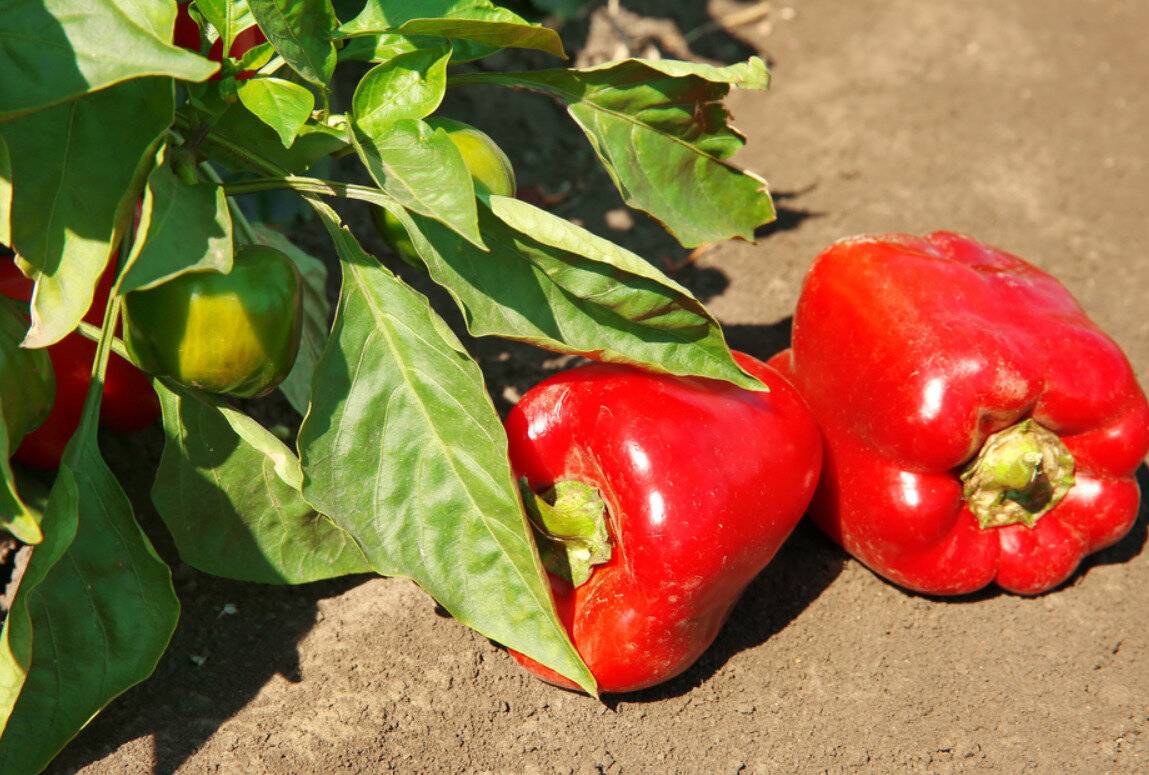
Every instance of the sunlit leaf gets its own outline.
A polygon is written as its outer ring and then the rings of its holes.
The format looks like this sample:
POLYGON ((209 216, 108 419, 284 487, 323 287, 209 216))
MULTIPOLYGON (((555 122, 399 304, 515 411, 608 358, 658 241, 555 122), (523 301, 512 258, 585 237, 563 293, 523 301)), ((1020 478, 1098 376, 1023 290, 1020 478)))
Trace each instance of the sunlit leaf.
POLYGON ((378 573, 411 577, 456 618, 485 635, 534 658, 593 691, 594 683, 558 620, 509 466, 505 433, 484 387, 481 371, 425 299, 366 254, 329 208, 316 202, 342 261, 343 285, 332 336, 316 370, 311 408, 299 435, 305 477, 304 494, 312 504, 353 535, 378 573))
POLYGON ((0 122, 129 80, 149 76, 165 76, 201 82, 217 70, 219 65, 171 44, 176 11, 174 2, 138 2, 134 0, 44 0, 40 2, 9 0, 0 7, 0 118, 0 122))
POLYGON ((171 79, 154 78, 134 80, 1 124, 0 129, 9 150, 13 197, 11 209, 12 242, 17 252, 37 270, 31 324, 26 345, 39 347, 54 343, 73 330, 91 304, 97 282, 128 223, 152 163, 155 145, 173 118, 173 87, 171 79))
POLYGON ((764 88, 768 81, 764 64, 756 57, 746 62, 721 68, 701 64, 631 59, 590 68, 509 73, 488 72, 459 75, 452 83, 495 83, 538 90, 565 102, 572 117, 584 131, 627 204, 655 216, 683 245, 691 247, 732 237, 752 239, 755 229, 776 217, 764 179, 729 162, 730 157, 745 143, 743 137, 728 124, 729 116, 722 102, 731 88, 764 88))

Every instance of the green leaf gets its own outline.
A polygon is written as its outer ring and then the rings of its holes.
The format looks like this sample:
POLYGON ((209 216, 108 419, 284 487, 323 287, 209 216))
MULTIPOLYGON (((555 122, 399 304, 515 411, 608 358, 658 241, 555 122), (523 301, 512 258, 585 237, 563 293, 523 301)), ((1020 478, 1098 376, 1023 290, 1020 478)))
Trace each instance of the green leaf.
POLYGON ((434 48, 441 42, 435 39, 407 37, 395 34, 382 34, 378 35, 367 35, 348 39, 338 53, 339 61, 358 61, 383 62, 401 54, 425 48, 434 48))
POLYGON ((0 296, 0 478, 4 479, 0 491, 0 529, 6 530, 24 543, 37 544, 42 538, 37 515, 21 497, 9 459, 26 434, 38 427, 49 415, 55 400, 55 384, 53 368, 47 351, 43 349, 32 350, 20 347, 27 325, 27 306, 22 302, 0 296))
POLYGON ((433 279, 448 290, 463 312, 469 331, 476 336, 494 335, 523 341, 553 350, 584 355, 600 360, 631 364, 671 374, 701 376, 724 380, 749 389, 763 389, 760 383, 744 373, 732 359, 721 329, 702 304, 685 289, 638 256, 559 217, 514 198, 490 196, 488 207, 480 207, 480 227, 490 251, 481 252, 431 220, 396 212, 433 279))
POLYGON ((684 245, 690 247, 734 237, 752 239, 755 228, 774 219, 775 213, 764 179, 731 163, 729 159, 744 143, 744 138, 728 124, 729 115, 722 104, 731 87, 764 88, 768 81, 763 61, 754 57, 747 62, 722 68, 692 63, 630 60, 584 69, 534 71, 527 73, 475 73, 458 76, 451 83, 496 83, 539 90, 566 102, 570 114, 584 131, 627 204, 655 216, 684 245))
POLYGON ((435 111, 441 102, 446 90, 446 70, 451 51, 438 49, 426 50, 422 49, 396 56, 370 70, 360 81, 354 93, 352 119, 356 129, 370 137, 380 136, 398 119, 422 119, 435 111))
POLYGON ((478 247, 485 247, 479 231, 473 181, 461 153, 444 130, 432 128, 420 119, 401 119, 391 124, 378 135, 370 136, 356 128, 354 138, 359 157, 378 186, 409 210, 440 221, 478 247))
POLYGON ((274 166, 296 174, 301 173, 322 158, 342 151, 349 146, 345 119, 341 116, 333 116, 329 119, 333 124, 309 123, 304 125, 290 148, 285 149, 276 132, 241 104, 235 104, 214 119, 187 105, 180 108, 180 120, 193 127, 203 122, 211 123, 211 131, 202 144, 211 155, 231 168, 262 172, 264 167, 252 165, 246 156, 251 154, 274 166), (244 148, 244 154, 236 153, 236 148, 244 148))
POLYGON ((43 537, 39 524, 40 514, 34 509, 29 507, 20 494, 16 475, 12 468, 9 458, 18 442, 12 443, 3 414, 3 407, 0 406, 0 461, 0 475, 3 479, 3 484, 0 488, 0 529, 8 532, 18 540, 26 544, 39 544, 43 537))
POLYGON ((370 570, 368 563, 350 536, 326 517, 315 512, 301 495, 302 477, 299 461, 281 441, 246 415, 193 391, 172 390, 158 383, 166 441, 151 499, 172 534, 182 560, 205 573, 245 581, 273 584, 298 584, 370 570))
POLYGON ((353 535, 378 573, 410 577, 459 620, 483 634, 550 667, 593 692, 595 681, 571 644, 556 614, 509 466, 506 437, 483 384, 481 371, 427 301, 366 254, 328 206, 312 201, 333 239, 342 264, 343 286, 331 338, 317 367, 311 408, 300 432, 305 498, 353 535))
POLYGON ((10 609, 0 642, 0 772, 39 772, 72 737, 108 702, 152 673, 173 632, 179 608, 168 570, 134 520, 130 502, 102 460, 96 442, 98 402, 89 400, 82 425, 70 444, 49 498, 43 521, 44 540, 35 547, 10 609))
POLYGON ((303 279, 303 318, 300 347, 292 370, 279 387, 293 407, 301 416, 306 415, 309 404, 313 371, 326 344, 329 331, 329 305, 326 292, 327 271, 323 262, 301 250, 283 235, 264 225, 256 223, 253 227, 260 243, 277 249, 289 256, 296 264, 303 279))
POLYGON ((267 40, 271 42, 290 67, 306 80, 320 88, 326 90, 334 72, 336 53, 329 37, 339 23, 329 0, 248 0, 248 4, 267 40))
POLYGON ((171 44, 175 17, 174 2, 139 2, 135 0, 45 0, 38 2, 6 1, 0 9, 0 85, 0 122, 126 81, 147 76, 165 76, 201 82, 217 70, 219 65, 171 44))
POLYGON ((314 94, 304 86, 283 79, 267 77, 250 79, 242 83, 238 90, 239 100, 249 111, 274 130, 285 148, 290 148, 301 129, 310 117, 315 105, 314 94))
POLYGON ((130 81, 1 125, 0 129, 10 153, 13 198, 11 206, 12 242, 17 252, 35 267, 37 282, 32 302, 32 324, 24 344, 39 348, 54 343, 72 331, 90 306, 97 283, 133 211, 153 159, 156 142, 171 123, 173 112, 173 82, 169 79, 155 78, 130 81))
POLYGON ((123 266, 120 293, 152 288, 189 271, 215 271, 225 273, 231 271, 233 254, 232 223, 223 189, 209 182, 189 185, 179 178, 171 166, 171 149, 166 149, 157 154, 157 163, 148 179, 142 203, 140 222, 128 261, 123 266))
POLYGON ((369 0, 360 15, 340 27, 339 32, 347 36, 393 33, 438 37, 471 42, 480 48, 471 54, 482 56, 502 48, 519 48, 540 50, 562 58, 566 55, 557 32, 544 26, 530 23, 507 9, 495 5, 487 0, 369 0))
POLYGON ((196 6, 205 19, 215 28, 223 42, 221 50, 227 52, 231 51, 231 46, 237 34, 247 28, 256 23, 249 8, 246 0, 196 0, 196 6))

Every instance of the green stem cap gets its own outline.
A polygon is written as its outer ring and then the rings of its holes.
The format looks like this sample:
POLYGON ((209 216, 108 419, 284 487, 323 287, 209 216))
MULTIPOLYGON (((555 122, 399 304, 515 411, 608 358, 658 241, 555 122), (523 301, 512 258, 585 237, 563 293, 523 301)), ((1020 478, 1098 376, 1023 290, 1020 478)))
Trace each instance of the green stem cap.
POLYGON ((1030 418, 989 436, 978 455, 961 474, 964 498, 982 529, 1021 523, 1032 528, 1042 516, 1054 508, 1068 493, 1074 484, 1075 460, 1059 437, 1030 418))
POLYGON ((574 480, 559 481, 543 493, 535 493, 524 478, 520 483, 524 504, 534 532, 543 564, 547 571, 570 582, 574 586, 579 586, 588 580, 595 566, 607 562, 611 556, 611 547, 605 519, 606 505, 599 491, 591 485, 574 480))

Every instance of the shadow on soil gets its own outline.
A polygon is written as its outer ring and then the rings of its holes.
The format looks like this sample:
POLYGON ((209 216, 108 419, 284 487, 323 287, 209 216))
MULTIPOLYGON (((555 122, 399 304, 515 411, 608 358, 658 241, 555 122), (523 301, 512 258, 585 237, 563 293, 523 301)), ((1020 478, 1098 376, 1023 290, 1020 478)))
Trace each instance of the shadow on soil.
POLYGON ((603 702, 613 709, 623 702, 655 702, 690 692, 714 675, 732 657, 742 651, 761 645, 800 615, 840 574, 847 560, 846 556, 828 541, 808 521, 803 520, 764 571, 751 582, 713 644, 693 666, 677 678, 647 690, 630 694, 605 697, 603 702))
POLYGON ((363 575, 295 587, 270 586, 230 581, 199 573, 178 561, 174 545, 151 506, 148 494, 154 470, 140 460, 157 461, 162 447, 162 433, 157 428, 132 437, 107 437, 100 440, 105 453, 134 505, 139 520, 161 556, 173 567, 173 581, 182 606, 179 623, 170 645, 152 677, 115 699, 57 758, 46 772, 68 774, 94 763, 131 741, 144 737, 154 737, 154 774, 172 774, 230 718, 245 706, 277 675, 293 683, 301 680, 298 645, 318 620, 318 600, 336 596, 371 577, 363 575))

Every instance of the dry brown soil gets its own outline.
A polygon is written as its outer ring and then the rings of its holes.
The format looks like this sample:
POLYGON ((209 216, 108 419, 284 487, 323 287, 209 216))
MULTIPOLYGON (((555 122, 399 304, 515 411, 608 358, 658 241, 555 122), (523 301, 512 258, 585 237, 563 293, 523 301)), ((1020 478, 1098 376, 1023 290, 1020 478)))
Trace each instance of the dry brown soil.
MULTIPOLYGON (((170 652, 153 678, 108 707, 58 760, 55 772, 117 773, 586 772, 1029 772, 1052 773, 1149 772, 1149 564, 1145 514, 1130 536, 1053 594, 1027 599, 992 593, 961 600, 927 600, 888 585, 804 526, 748 591, 713 648, 685 675, 660 688, 604 703, 551 688, 524 674, 504 652, 445 617, 407 581, 359 578, 292 590, 226 583, 183 569, 176 576, 186 612, 170 652)), ((802 275, 819 249, 838 237, 863 232, 953 228, 1010 249, 1055 272, 1127 351, 1143 382, 1149 382, 1148 126, 1149 4, 1141 0, 866 0, 799 0, 787 11, 776 2, 768 22, 696 39, 696 52, 729 60, 756 49, 773 62, 773 90, 736 96, 733 111, 751 140, 742 161, 769 176, 783 215, 757 244, 723 244, 682 275, 728 326, 733 344, 762 356, 783 346, 802 275)), ((510 144, 523 181, 551 187, 578 176, 573 195, 556 209, 656 258, 682 257, 643 217, 630 224, 559 112, 533 97, 495 103, 463 95, 448 105, 510 144)), ((502 406, 556 365, 538 354, 488 343, 476 345, 502 406)), ((685 31, 739 5, 624 1, 623 6, 649 16, 673 15, 685 31)), ((147 512, 142 473, 137 506, 147 512)))

